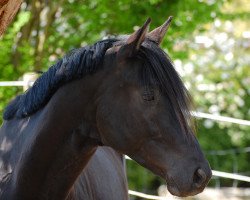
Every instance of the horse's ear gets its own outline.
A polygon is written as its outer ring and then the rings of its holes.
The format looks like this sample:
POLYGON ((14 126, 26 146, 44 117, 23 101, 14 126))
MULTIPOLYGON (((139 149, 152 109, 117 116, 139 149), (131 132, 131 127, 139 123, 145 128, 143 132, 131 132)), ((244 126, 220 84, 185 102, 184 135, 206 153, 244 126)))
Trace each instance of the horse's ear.
POLYGON ((149 25, 152 19, 148 18, 142 27, 129 36, 127 40, 126 39, 126 43, 122 46, 121 47, 118 52, 118 56, 123 58, 128 57, 130 57, 134 55, 139 49, 146 36, 147 32, 148 34, 149 25))
POLYGON ((164 24, 150 32, 151 33, 148 33, 146 37, 152 41, 153 41, 157 44, 160 45, 160 44, 164 37, 169 27, 173 17, 171 16, 167 19, 169 20, 166 20, 164 24))

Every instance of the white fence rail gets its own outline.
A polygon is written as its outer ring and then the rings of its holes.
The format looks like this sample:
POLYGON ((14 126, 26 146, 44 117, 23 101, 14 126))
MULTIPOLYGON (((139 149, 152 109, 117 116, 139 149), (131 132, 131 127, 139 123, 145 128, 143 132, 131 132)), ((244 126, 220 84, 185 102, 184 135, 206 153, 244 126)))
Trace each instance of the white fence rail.
POLYGON ((23 86, 21 87, 29 85, 33 84, 33 82, 30 82, 31 83, 29 84, 29 82, 24 81, 1 81, 0 84, 1 87, 16 86, 23 86))
POLYGON ((213 177, 214 176, 225 178, 231 179, 238 180, 246 182, 250 182, 250 177, 238 174, 232 173, 223 172, 219 171, 212 170, 213 177))
POLYGON ((131 195, 147 199, 156 200, 167 200, 167 198, 165 197, 163 197, 152 195, 147 194, 131 190, 130 190, 127 192, 131 195))
POLYGON ((216 115, 206 113, 198 112, 192 112, 193 116, 200 118, 204 118, 213 120, 217 121, 228 122, 237 124, 242 125, 250 126, 250 121, 239 119, 234 118, 230 117, 228 117, 216 115))

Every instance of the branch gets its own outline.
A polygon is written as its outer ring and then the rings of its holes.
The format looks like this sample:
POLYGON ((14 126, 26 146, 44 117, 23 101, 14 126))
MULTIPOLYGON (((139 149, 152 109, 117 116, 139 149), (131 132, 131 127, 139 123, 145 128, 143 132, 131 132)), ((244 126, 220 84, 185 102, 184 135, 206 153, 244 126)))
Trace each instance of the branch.
POLYGON ((0 37, 3 34, 7 27, 9 25, 13 18, 16 14, 19 9, 22 2, 22 0, 2 0, 0 3, 0 37))

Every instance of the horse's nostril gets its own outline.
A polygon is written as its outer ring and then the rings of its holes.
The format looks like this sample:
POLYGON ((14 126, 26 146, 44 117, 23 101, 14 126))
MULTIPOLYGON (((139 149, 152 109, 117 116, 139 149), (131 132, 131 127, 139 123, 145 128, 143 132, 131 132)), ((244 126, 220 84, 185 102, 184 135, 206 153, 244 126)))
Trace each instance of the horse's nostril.
POLYGON ((195 171, 193 179, 194 185, 195 183, 196 188, 200 188, 206 180, 207 178, 207 177, 204 171, 200 168, 199 169, 195 171))

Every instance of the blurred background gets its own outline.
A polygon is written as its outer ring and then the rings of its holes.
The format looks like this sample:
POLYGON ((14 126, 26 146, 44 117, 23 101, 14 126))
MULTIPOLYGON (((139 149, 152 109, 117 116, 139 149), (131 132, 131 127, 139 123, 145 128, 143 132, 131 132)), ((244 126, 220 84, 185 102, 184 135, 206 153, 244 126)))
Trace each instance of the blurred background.
MULTIPOLYGON (((0 40, 0 82, 21 80, 25 73, 46 71, 55 61, 71 50, 92 43, 104 37, 131 33, 149 17, 152 17, 151 29, 161 25, 171 14, 174 18, 172 24, 162 44, 162 48, 167 52, 174 62, 175 66, 193 97, 197 112, 213 114, 211 116, 225 116, 239 119, 250 120, 250 0, 244 0, 115 0, 56 0, 52 1, 44 0, 24 0, 16 16, 0 40)), ((250 176, 250 126, 201 118, 197 118, 197 136, 204 152, 213 170, 250 176)), ((213 176, 208 188, 203 195, 193 199, 250 199, 250 183, 243 181, 213 176)), ((159 178, 133 161, 127 160, 127 167, 129 189, 158 196, 167 194, 164 181, 159 178)), ((13 86, 0 87, 0 115, 11 98, 23 91, 23 87, 13 86)), ((131 199, 144 199, 132 195, 131 199)))

